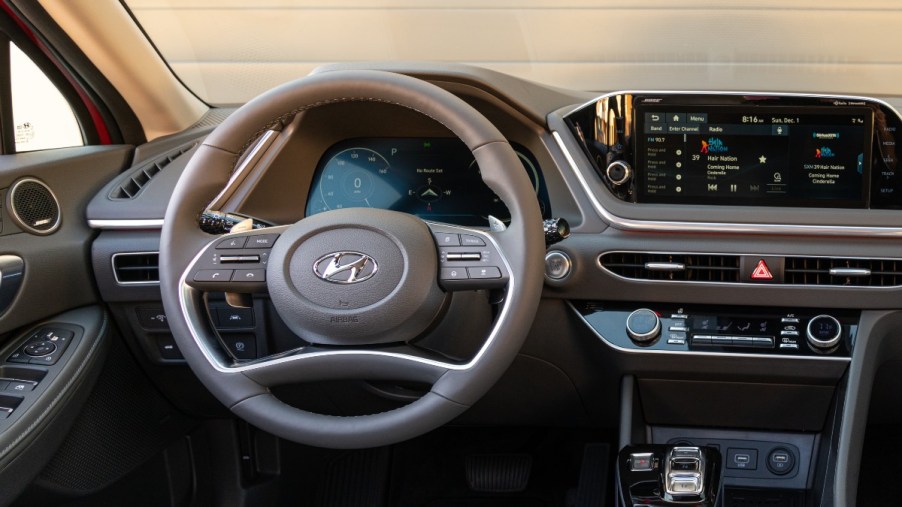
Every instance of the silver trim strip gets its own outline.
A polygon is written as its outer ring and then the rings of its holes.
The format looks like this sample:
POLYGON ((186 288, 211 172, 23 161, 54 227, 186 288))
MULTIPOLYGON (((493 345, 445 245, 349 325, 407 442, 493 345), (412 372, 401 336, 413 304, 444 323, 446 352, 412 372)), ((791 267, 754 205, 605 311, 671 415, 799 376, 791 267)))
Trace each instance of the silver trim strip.
POLYGON ((800 257, 834 259, 877 260, 884 260, 898 262, 902 262, 902 259, 886 258, 864 258, 808 255, 784 254, 771 253, 767 254, 746 253, 678 252, 641 251, 631 250, 610 250, 599 253, 596 258, 596 265, 607 274, 620 280, 630 282, 659 284, 660 283, 699 284, 715 287, 751 287, 755 286, 773 288, 787 287, 822 288, 828 289, 839 288, 846 290, 898 290, 902 285, 874 286, 856 285, 858 286, 818 284, 788 284, 784 283, 776 284, 744 282, 724 282, 654 279, 630 278, 615 273, 602 264, 601 259, 605 254, 617 253, 663 255, 691 255, 732 256, 739 257, 743 256, 758 257, 800 257))
POLYGON ((161 229, 164 223, 164 219, 88 219, 88 226, 94 229, 113 230, 157 229, 161 229))
POLYGON ((870 269, 858 268, 832 268, 828 271, 831 276, 844 277, 864 277, 871 276, 872 272, 870 269))
MULTIPOLYGON (((187 276, 202 255, 212 243, 220 241, 231 235, 221 235, 201 249, 182 274, 179 280, 179 303, 182 313, 186 320, 191 336, 204 357, 213 368, 221 373, 239 373, 264 368, 274 364, 299 361, 314 357, 352 355, 369 355, 395 358, 456 371, 465 371, 476 365, 497 337, 499 330, 505 326, 508 320, 516 318, 510 304, 510 299, 505 299, 492 330, 481 348, 469 362, 462 364, 455 364, 391 352, 376 350, 332 350, 303 354, 289 355, 303 350, 303 348, 287 352, 274 359, 233 366, 226 365, 217 360, 216 355, 211 349, 208 341, 203 339, 201 316, 191 311, 188 302, 201 292, 186 284, 187 276)), ((441 226, 459 230, 463 233, 472 234, 485 238, 501 253, 501 258, 509 274, 509 290, 516 290, 517 283, 503 250, 492 235, 480 230, 456 226, 442 223, 441 226)))
POLYGON ((768 359, 770 360, 779 359, 823 361, 834 361, 851 362, 851 358, 806 356, 777 355, 765 354, 730 353, 699 351, 677 351, 645 349, 628 349, 619 346, 610 341, 598 332, 575 307, 569 300, 565 302, 577 316, 583 321, 587 328, 601 340, 606 345, 614 350, 625 353, 642 355, 647 354, 702 357, 718 357, 768 359))
POLYGON ((116 253, 111 256, 111 267, 115 281, 119 286, 157 286, 160 284, 159 280, 154 282, 150 281, 140 282, 124 282, 120 281, 117 273, 115 261, 118 257, 155 254, 159 256, 159 251, 142 251, 140 252, 122 252, 116 253))
POLYGON ((684 264, 672 262, 648 262, 644 264, 645 269, 652 271, 675 272, 683 271, 686 269, 684 264))
POLYGON ((221 192, 210 202, 206 209, 211 210, 219 211, 222 207, 234 193, 235 189, 242 184, 248 175, 251 168, 255 167, 265 153, 274 141, 279 132, 272 130, 267 130, 253 146, 247 154, 242 159, 221 192))
MULTIPOLYGON (((611 213, 600 203, 570 151, 566 146, 558 130, 551 133, 595 210, 603 219, 615 228, 627 231, 688 232, 724 232, 746 234, 762 234, 836 236, 857 236, 902 237, 902 228, 894 227, 803 225, 780 224, 722 223, 712 222, 664 221, 633 219, 625 218, 611 213)), ((899 117, 899 112, 890 104, 881 100, 867 97, 788 93, 738 92, 670 91, 619 91, 602 95, 575 108, 565 116, 613 96, 629 94, 714 95, 741 95, 789 97, 822 98, 876 103, 887 108, 899 117)))

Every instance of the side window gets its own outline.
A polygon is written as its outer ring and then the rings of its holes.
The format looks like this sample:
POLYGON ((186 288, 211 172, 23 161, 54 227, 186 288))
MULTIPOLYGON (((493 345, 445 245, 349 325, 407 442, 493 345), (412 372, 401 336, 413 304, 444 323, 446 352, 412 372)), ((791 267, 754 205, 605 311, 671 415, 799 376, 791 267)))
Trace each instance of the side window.
POLYGON ((16 152, 22 152, 84 145, 81 129, 70 105, 50 79, 13 43, 9 43, 11 94, 16 152))

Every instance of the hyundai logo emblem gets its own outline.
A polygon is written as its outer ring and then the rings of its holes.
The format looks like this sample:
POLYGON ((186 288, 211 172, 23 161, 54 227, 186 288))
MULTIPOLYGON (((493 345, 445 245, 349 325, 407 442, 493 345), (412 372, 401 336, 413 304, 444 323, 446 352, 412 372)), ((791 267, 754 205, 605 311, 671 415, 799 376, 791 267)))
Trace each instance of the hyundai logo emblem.
POLYGON ((330 253, 319 258, 313 265, 313 270, 317 277, 328 282, 340 284, 352 284, 362 282, 374 276, 378 268, 376 261, 371 257, 363 253, 346 251, 330 253))

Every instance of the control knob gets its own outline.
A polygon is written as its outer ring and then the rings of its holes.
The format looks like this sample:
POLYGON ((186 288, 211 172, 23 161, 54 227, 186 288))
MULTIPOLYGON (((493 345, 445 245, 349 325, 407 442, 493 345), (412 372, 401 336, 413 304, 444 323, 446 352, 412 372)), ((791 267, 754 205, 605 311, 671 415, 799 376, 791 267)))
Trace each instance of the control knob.
POLYGON ((835 318, 829 315, 818 315, 810 320, 807 326, 807 338, 810 345, 816 349, 821 350, 828 350, 836 347, 841 338, 842 328, 840 322, 835 318))
POLYGON ((643 308, 633 312, 627 317, 626 324, 626 330, 628 335, 634 342, 641 343, 647 343, 657 338, 661 330, 660 317, 652 310, 643 308))
POLYGON ((629 182, 632 176, 632 170, 630 166, 627 162, 620 160, 616 160, 609 164, 606 169, 605 174, 610 182, 615 186, 621 186, 629 182))

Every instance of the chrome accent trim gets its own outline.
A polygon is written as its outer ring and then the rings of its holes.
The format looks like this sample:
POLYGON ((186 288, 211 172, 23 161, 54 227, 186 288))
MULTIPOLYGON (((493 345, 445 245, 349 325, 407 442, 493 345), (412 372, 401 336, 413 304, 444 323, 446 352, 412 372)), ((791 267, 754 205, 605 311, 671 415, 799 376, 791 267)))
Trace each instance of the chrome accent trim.
MULTIPOLYGON (((159 257, 159 251, 141 251, 139 252, 122 252, 116 253, 111 256, 111 267, 116 284, 122 286, 157 286, 160 284, 159 280, 155 281, 137 282, 121 282, 117 274, 115 260, 121 256, 127 256, 148 255, 155 254, 159 257)), ((158 269, 159 271, 159 264, 158 269)))
POLYGON ((216 211, 221 210, 222 207, 234 193, 234 190, 243 183, 249 173, 251 168, 255 167, 265 153, 272 144, 279 132, 272 130, 267 130, 240 161, 227 183, 220 193, 209 203, 206 209, 216 211))
POLYGON ((63 209, 58 198, 47 183, 34 177, 23 177, 15 182, 7 191, 6 204, 11 218, 15 224, 29 233, 42 236, 49 235, 57 231, 61 225, 63 209), (48 230, 41 230, 33 228, 30 224, 26 224, 19 215, 13 204, 15 193, 19 186, 29 182, 35 183, 46 189, 57 206, 58 214, 54 223, 48 230))
POLYGON ((810 319, 806 328, 806 333, 809 343, 816 348, 825 351, 827 351, 838 345, 842 336, 842 324, 833 316, 825 314, 821 314, 810 319), (832 320, 837 326, 837 333, 832 337, 826 340, 815 338, 811 330, 812 323, 819 318, 826 318, 832 320))
MULTIPOLYGON (((311 357, 353 355, 369 355, 395 358, 455 371, 466 371, 476 365, 497 337, 499 329, 503 328, 509 320, 517 318, 509 303, 510 299, 505 299, 492 330, 483 345, 469 362, 462 364, 456 364, 391 352, 376 350, 329 350, 300 355, 290 355, 295 352, 301 352, 303 348, 283 353, 270 360, 263 360, 247 364, 238 364, 234 366, 225 365, 216 358, 216 353, 202 337, 203 324, 200 315, 190 309, 189 302, 201 292, 186 283, 188 275, 210 244, 200 249, 179 278, 179 305, 188 327, 192 338, 206 360, 217 372, 230 374, 246 372, 266 367, 272 364, 300 361, 311 357)), ((456 229, 464 233, 477 235, 489 241, 495 247, 510 275, 508 283, 509 290, 516 290, 517 283, 503 250, 493 236, 481 230, 442 223, 441 226, 456 229)), ((218 236, 214 241, 219 241, 230 235, 218 236)))
POLYGON ((365 281, 373 277, 378 272, 378 263, 369 255, 354 251, 343 251, 339 252, 332 252, 321 257, 314 262, 312 268, 315 275, 319 278, 330 283, 341 284, 353 284, 365 281), (365 265, 371 262, 373 267, 371 272, 361 277, 356 276, 365 268, 365 265), (348 280, 335 279, 335 276, 346 271, 351 271, 348 280), (341 259, 347 256, 355 256, 358 258, 352 262, 345 264, 341 264, 341 259), (320 265, 329 259, 328 266, 320 273, 320 265))
POLYGON ((616 186, 620 186, 624 184, 629 181, 632 177, 632 170, 630 166, 625 161, 621 160, 615 160, 608 165, 605 170, 605 176, 609 179, 610 183, 616 186), (617 180, 613 179, 610 174, 613 166, 619 166, 624 170, 624 175, 621 179, 617 180))
POLYGON ((835 357, 775 355, 767 354, 732 353, 700 351, 679 351, 644 349, 629 349, 621 347, 608 340, 596 330, 570 301, 565 302, 577 316, 583 321, 587 328, 607 346, 616 351, 631 354, 643 355, 648 354, 671 356, 717 357, 734 358, 753 358, 759 360, 764 359, 773 360, 777 359, 788 360, 836 361, 851 362, 851 357, 835 357))
POLYGON ((860 268, 832 268, 828 271, 831 276, 844 277, 864 277, 871 276, 872 272, 870 269, 860 268))
MULTIPOLYGON (((551 133, 596 212, 607 222, 615 228, 627 231, 688 232, 725 232, 743 234, 763 234, 831 236, 857 236, 902 237, 902 228, 894 227, 864 226, 845 226, 731 223, 645 220, 624 218, 610 212, 600 203, 588 183, 570 151, 566 146, 559 132, 555 130, 551 133)), ((563 117, 565 118, 574 112, 616 95, 666 94, 675 95, 743 95, 785 97, 818 98, 871 102, 885 107, 901 118, 897 108, 882 100, 868 97, 791 93, 685 91, 663 91, 644 90, 640 91, 620 91, 604 94, 574 108, 563 117)))
POLYGON ((645 269, 652 271, 661 271, 670 272, 685 271, 685 265, 680 263, 666 262, 648 262, 644 264, 645 269))
POLYGON ((883 260, 902 262, 902 259, 862 257, 861 258, 829 256, 785 254, 777 254, 773 253, 765 254, 746 253, 678 252, 641 251, 635 250, 611 250, 601 252, 596 258, 596 265, 607 274, 620 280, 637 283, 656 283, 702 284, 711 287, 762 287, 771 288, 790 287, 821 288, 827 289, 840 288, 844 290, 898 290, 902 285, 874 286, 860 286, 817 284, 792 284, 780 283, 768 284, 758 283, 695 281, 660 279, 628 278, 613 272, 601 263, 602 256, 612 253, 647 254, 658 255, 708 255, 764 257, 799 257, 833 259, 883 260))
POLYGON ((164 219, 88 219, 88 226, 94 229, 113 230, 157 229, 161 229, 164 223, 164 219))
POLYGON ((626 332, 631 339, 638 342, 647 342, 653 339, 659 335, 661 331, 661 322, 656 313, 649 309, 645 308, 641 308, 636 310, 635 310, 628 315, 626 321, 626 332), (654 327, 649 331, 645 333, 637 333, 630 328, 629 324, 632 316, 640 312, 651 312, 656 318, 654 327))

